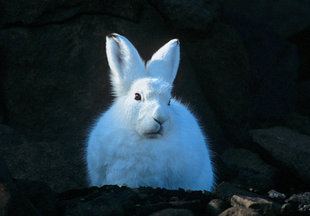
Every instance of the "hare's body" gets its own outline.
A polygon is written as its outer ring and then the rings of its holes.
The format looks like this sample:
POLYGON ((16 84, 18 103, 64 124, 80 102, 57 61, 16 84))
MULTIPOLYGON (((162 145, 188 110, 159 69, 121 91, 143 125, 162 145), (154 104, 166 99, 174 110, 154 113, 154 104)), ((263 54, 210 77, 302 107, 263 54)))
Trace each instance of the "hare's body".
MULTIPOLYGON (((114 42, 118 44, 117 49, 123 46, 126 52, 134 52, 126 39, 121 36, 115 34, 107 38, 107 51, 109 63, 112 71, 112 83, 117 97, 112 105, 96 122, 90 134, 86 151, 86 156, 89 179, 92 186, 100 186, 108 184, 126 185, 130 187, 148 186, 175 189, 180 188, 198 190, 210 190, 213 185, 213 172, 207 143, 196 119, 186 107, 174 99, 170 100, 172 85, 176 72, 175 63, 165 68, 175 73, 170 76, 163 74, 157 77, 152 75, 153 72, 165 69, 155 64, 156 53, 146 67, 146 72, 130 77, 130 83, 125 83, 121 79, 128 81, 129 78, 115 77, 115 71, 120 70, 122 64, 128 65, 128 62, 122 63, 120 57, 117 67, 111 63, 114 53, 108 53, 114 42)), ((160 57, 170 59, 169 54, 176 49, 175 40, 158 51, 160 57)), ((130 71, 139 71, 143 66, 138 65, 138 69, 129 68, 130 71)), ((141 64, 138 60, 133 64, 141 64)), ((131 63, 137 59, 130 59, 131 63)), ((123 50, 120 55, 125 55, 123 50)))

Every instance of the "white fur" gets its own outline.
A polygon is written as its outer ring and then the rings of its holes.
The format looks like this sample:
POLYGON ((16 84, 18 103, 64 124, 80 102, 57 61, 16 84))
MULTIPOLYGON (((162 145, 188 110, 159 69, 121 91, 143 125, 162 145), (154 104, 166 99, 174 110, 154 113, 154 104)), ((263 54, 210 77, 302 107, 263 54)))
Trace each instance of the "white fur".
POLYGON ((114 33, 107 37, 107 56, 111 71, 112 84, 116 99, 110 108, 99 117, 90 134, 86 151, 86 156, 89 180, 91 186, 100 186, 109 184, 126 185, 130 187, 148 186, 172 189, 182 188, 196 190, 211 190, 214 183, 214 176, 207 141, 202 132, 195 117, 186 107, 174 99, 171 99, 170 107, 168 104, 171 97, 172 84, 177 72, 180 53, 178 40, 172 40, 157 51, 145 66, 134 46, 124 37, 114 33), (135 100, 135 93, 141 94, 141 100, 135 100))

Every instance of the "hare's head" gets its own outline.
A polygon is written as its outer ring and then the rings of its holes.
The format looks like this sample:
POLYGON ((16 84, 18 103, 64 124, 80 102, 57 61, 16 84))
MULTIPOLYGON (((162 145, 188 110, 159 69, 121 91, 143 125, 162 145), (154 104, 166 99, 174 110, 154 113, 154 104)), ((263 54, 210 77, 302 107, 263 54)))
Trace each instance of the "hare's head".
POLYGON ((134 131, 142 137, 149 138, 158 138, 165 135, 171 124, 171 115, 173 107, 173 102, 171 102, 171 96, 172 84, 175 78, 178 69, 180 54, 179 41, 176 39, 170 41, 158 50, 146 64, 142 60, 134 46, 123 36, 113 33, 106 37, 106 48, 108 61, 111 71, 111 80, 114 93, 117 98, 116 102, 117 106, 117 118, 121 119, 124 127, 134 131))

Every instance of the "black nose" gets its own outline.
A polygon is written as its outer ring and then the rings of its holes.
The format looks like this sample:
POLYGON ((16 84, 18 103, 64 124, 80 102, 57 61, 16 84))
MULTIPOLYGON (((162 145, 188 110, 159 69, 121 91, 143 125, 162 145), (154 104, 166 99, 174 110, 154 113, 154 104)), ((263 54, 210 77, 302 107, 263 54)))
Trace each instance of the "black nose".
POLYGON ((159 125, 163 124, 158 120, 154 118, 153 118, 159 125))

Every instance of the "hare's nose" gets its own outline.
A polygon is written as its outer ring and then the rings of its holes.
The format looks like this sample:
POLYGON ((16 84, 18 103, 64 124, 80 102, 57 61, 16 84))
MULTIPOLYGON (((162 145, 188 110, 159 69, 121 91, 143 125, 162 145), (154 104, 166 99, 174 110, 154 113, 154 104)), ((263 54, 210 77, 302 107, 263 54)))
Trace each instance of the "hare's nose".
POLYGON ((153 118, 155 122, 156 121, 159 125, 163 125, 161 124, 164 123, 155 118, 153 118))

